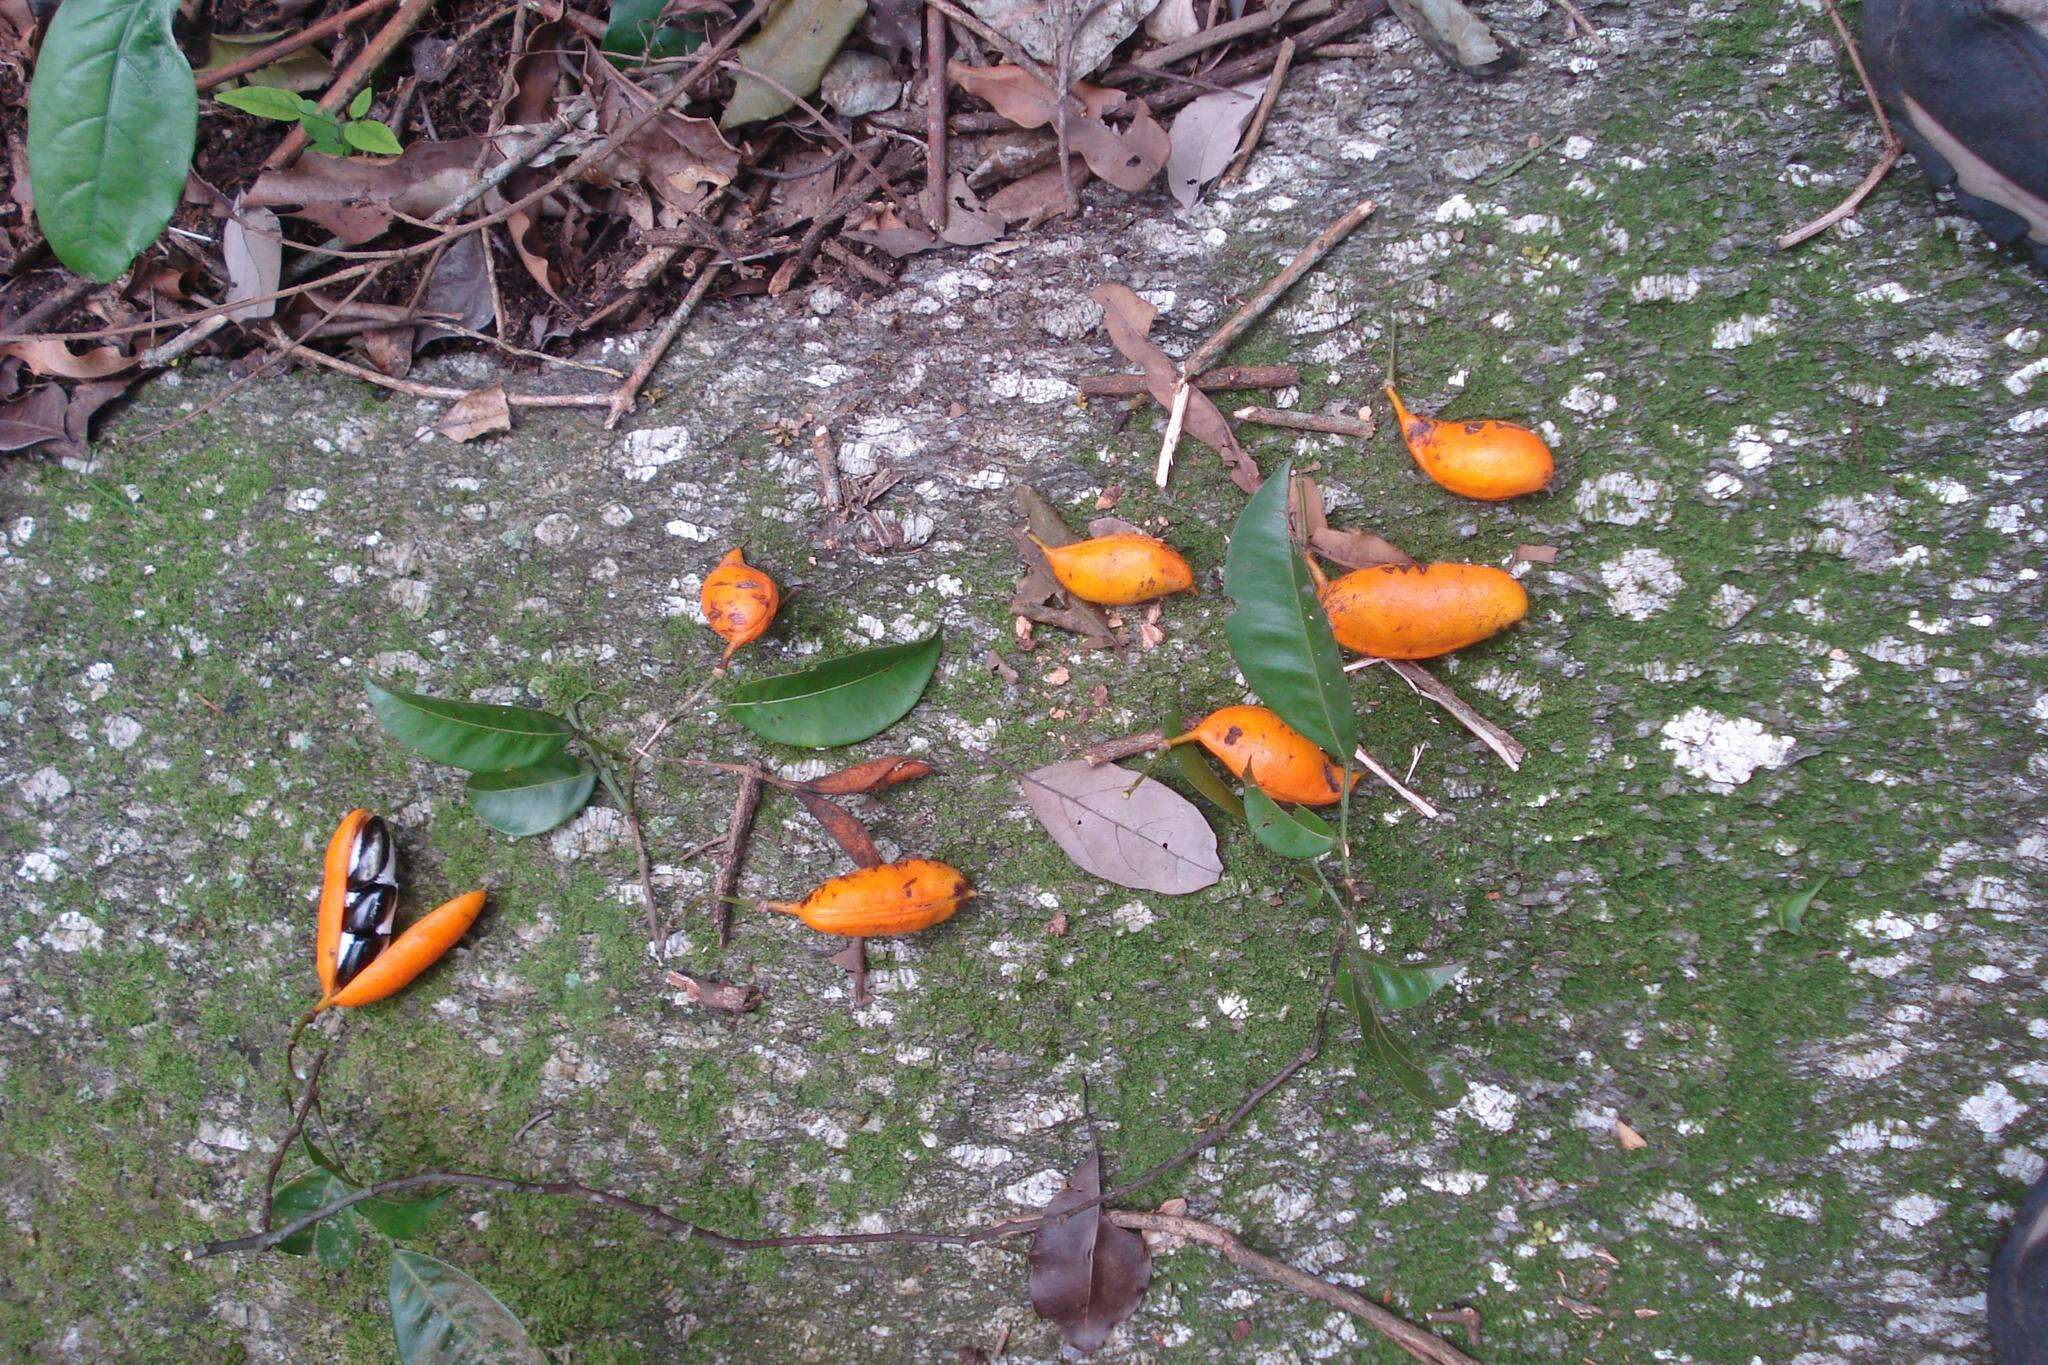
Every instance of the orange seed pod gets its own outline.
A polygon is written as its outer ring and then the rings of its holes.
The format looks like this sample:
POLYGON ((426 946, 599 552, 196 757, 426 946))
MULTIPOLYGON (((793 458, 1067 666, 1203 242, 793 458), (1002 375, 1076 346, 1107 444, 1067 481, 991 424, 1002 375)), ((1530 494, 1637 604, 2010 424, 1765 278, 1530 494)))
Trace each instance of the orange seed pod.
POLYGON ((442 956, 462 937, 478 916, 486 900, 486 891, 474 890, 445 903, 409 927, 357 975, 337 991, 329 992, 316 1008, 316 1013, 331 1007, 356 1008, 384 999, 404 988, 442 956))
POLYGON ((767 908, 794 915, 816 931, 837 935, 867 937, 913 933, 943 922, 975 894, 962 873, 945 863, 914 858, 845 873, 821 884, 800 903, 761 901, 767 908))
POLYGON ((1512 575, 1491 566, 1457 563, 1438 563, 1426 565, 1378 565, 1356 570, 1332 582, 1319 595, 1337 639, 1346 649, 1381 658, 1410 660, 1437 657, 1484 640, 1525 617, 1528 607, 1527 592, 1512 575))
POLYGON ((761 636, 773 621, 779 608, 779 588, 768 574, 746 563, 740 548, 731 549, 704 580, 699 600, 707 626, 728 642, 718 668, 723 669, 737 650, 761 636))
POLYGON ((1128 606, 1194 588, 1194 573, 1185 558, 1165 542, 1149 536, 1125 533, 1089 539, 1064 546, 1050 546, 1035 536, 1031 538, 1045 556, 1054 576, 1072 596, 1100 605, 1128 606))
MULTIPOLYGON (((1168 741, 1169 746, 1196 740, 1238 778, 1251 781, 1273 799, 1304 805, 1327 805, 1339 801, 1343 790, 1343 773, 1314 743, 1288 725, 1278 714, 1263 706, 1239 705, 1216 710, 1188 731, 1168 741)), ((1363 775, 1352 774, 1354 784, 1363 775)))
POLYGON ((322 885, 316 929, 316 969, 323 996, 331 994, 335 988, 337 952, 341 935, 348 878, 358 836, 372 815, 365 809, 354 809, 345 814, 331 838, 325 854, 322 885))
POLYGON ((1547 445, 1536 433, 1518 425, 1499 421, 1447 422, 1409 412, 1391 384, 1386 389, 1411 456, 1426 475, 1450 492, 1477 500, 1498 501, 1540 491, 1548 485, 1554 471, 1554 459, 1547 445))

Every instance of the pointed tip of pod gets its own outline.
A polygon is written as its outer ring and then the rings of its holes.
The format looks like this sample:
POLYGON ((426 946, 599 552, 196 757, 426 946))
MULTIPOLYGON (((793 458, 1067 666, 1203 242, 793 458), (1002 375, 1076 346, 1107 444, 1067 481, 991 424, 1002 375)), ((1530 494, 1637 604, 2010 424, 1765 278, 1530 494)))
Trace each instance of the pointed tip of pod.
POLYGON ((1395 386, 1390 383, 1384 386, 1384 391, 1394 411, 1397 421, 1405 427, 1411 419, 1411 415, 1395 386))

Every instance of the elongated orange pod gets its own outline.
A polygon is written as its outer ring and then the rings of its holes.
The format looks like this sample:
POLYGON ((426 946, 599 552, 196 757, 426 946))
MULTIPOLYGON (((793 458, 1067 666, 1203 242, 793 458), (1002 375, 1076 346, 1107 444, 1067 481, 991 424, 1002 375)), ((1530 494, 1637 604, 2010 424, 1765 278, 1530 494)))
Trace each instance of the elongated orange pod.
POLYGON ((382 952, 339 990, 328 993, 316 1008, 316 1013, 330 1007, 355 1008, 374 1003, 397 993, 445 954, 473 924, 486 901, 486 891, 475 890, 446 902, 405 930, 382 952))
POLYGON ((336 964, 341 935, 348 880, 359 834, 372 817, 368 810, 359 808, 348 812, 342 819, 331 838, 325 854, 322 886, 316 928, 316 969, 323 996, 331 994, 335 988, 336 964))
POLYGON ((931 860, 914 858, 862 869, 832 878, 816 888, 800 903, 761 901, 764 907, 793 915, 818 932, 855 937, 870 937, 913 933, 942 923, 975 894, 963 874, 949 865, 931 860))
MULTIPOLYGON (((1251 781, 1273 799, 1304 805, 1325 805, 1337 802, 1343 791, 1343 774, 1313 742, 1288 725, 1278 714, 1263 706, 1239 705, 1216 710, 1188 731, 1168 741, 1169 746, 1197 741, 1239 778, 1251 781)), ((1354 785, 1362 774, 1353 774, 1354 785)))
POLYGON ((731 549, 704 580, 699 601, 707 625, 728 643, 719 665, 722 670, 738 649, 760 637, 773 621, 779 609, 779 590, 773 579, 763 571, 747 564, 740 548, 731 549))
POLYGON ((1448 422, 1410 412, 1391 384, 1385 388, 1411 456, 1426 475, 1450 492, 1477 500, 1504 500, 1540 491, 1547 486, 1554 472, 1554 459, 1548 446, 1535 432, 1515 424, 1498 421, 1448 422))
POLYGON ((1123 533, 1080 541, 1066 546, 1051 546, 1033 536, 1059 583, 1075 597, 1099 605, 1128 606, 1194 588, 1194 573, 1185 558, 1163 541, 1139 534, 1123 533))
POLYGON ((1337 640, 1350 651, 1382 658, 1408 660, 1436 657, 1484 640, 1525 617, 1528 607, 1526 591, 1512 575, 1491 566, 1457 563, 1423 565, 1378 565, 1356 570, 1328 584, 1319 594, 1337 640))

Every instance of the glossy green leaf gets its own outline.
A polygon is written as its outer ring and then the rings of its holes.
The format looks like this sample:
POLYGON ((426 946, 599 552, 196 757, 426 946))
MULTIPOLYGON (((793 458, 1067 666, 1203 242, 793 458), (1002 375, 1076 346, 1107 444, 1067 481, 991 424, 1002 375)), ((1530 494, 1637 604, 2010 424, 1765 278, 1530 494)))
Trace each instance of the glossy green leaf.
POLYGON ((657 60, 684 55, 701 46, 705 36, 702 25, 666 25, 659 23, 668 0, 613 0, 601 49, 619 65, 628 60, 657 60))
POLYGON ((498 832, 517 837, 540 834, 552 829, 582 810, 594 790, 598 775, 590 765, 567 753, 556 753, 531 765, 498 772, 476 772, 467 780, 467 796, 482 822, 498 832))
POLYGON ((217 102, 263 118, 285 122, 297 122, 301 119, 300 98, 291 91, 269 86, 248 86, 242 88, 225 90, 215 96, 217 102))
POLYGON ((1389 1011, 1399 1011, 1423 1002, 1463 974, 1464 964, 1456 962, 1438 965, 1392 963, 1378 957, 1362 955, 1365 960, 1370 987, 1378 1006, 1389 1011))
POLYGON ((402 154, 403 149, 390 128, 383 123, 375 120, 355 119, 343 126, 342 133, 347 143, 356 149, 376 155, 395 156, 402 154))
POLYGON ((361 120, 368 114, 374 97, 372 89, 366 85, 351 101, 348 107, 348 114, 351 119, 361 120))
MULTIPOLYGON (((1189 785, 1218 809, 1240 820, 1246 819, 1245 805, 1237 793, 1210 762, 1197 745, 1191 743, 1177 746, 1169 750, 1171 758, 1189 785)), ((1177 702, 1167 710, 1165 728, 1168 735, 1177 735, 1187 730, 1181 706, 1177 702)))
POLYGON ((540 1365, 546 1359, 532 1344, 517 1317, 486 1288, 464 1272, 436 1258, 402 1248, 393 1249, 388 1297, 400 1361, 408 1365, 482 1365, 486 1362, 515 1362, 519 1365, 540 1365))
POLYGON ((433 1215, 446 1200, 450 1192, 445 1190, 422 1198, 396 1198, 384 1196, 373 1196, 352 1207, 367 1222, 386 1237, 395 1240, 413 1239, 421 1235, 433 1215))
POLYGON ((1347 950, 1339 964, 1338 995, 1360 1023, 1363 1052, 1376 1070, 1383 1072, 1413 1098, 1435 1109, 1449 1106, 1462 1092, 1462 1086, 1454 1081, 1442 1085, 1424 1068, 1401 1038, 1392 1032, 1381 1018, 1367 984, 1370 972, 1360 953, 1347 950))
MULTIPOLYGON (((278 1249, 292 1255, 313 1254, 327 1269, 342 1270, 353 1257, 359 1240, 353 1207, 329 1217, 277 1243, 278 1249)), ((271 1213, 273 1226, 287 1224, 353 1193, 356 1188, 324 1168, 302 1176, 278 1189, 272 1198, 271 1213)))
POLYGON ((346 1174, 337 1160, 330 1155, 314 1142, 310 1135, 302 1132, 301 1141, 307 1157, 319 1168, 329 1172, 346 1181, 346 1174))
POLYGON ((1774 907, 1771 913, 1771 924, 1774 929, 1793 935, 1802 934, 1804 919, 1817 895, 1831 880, 1831 875, 1824 875, 1811 886, 1787 896, 1774 907))
POLYGON ((785 90, 803 98, 816 92, 825 70, 867 10, 866 0, 774 0, 759 30, 734 50, 739 66, 764 73, 784 90, 745 75, 736 76, 735 89, 719 124, 726 129, 775 117, 794 107, 785 90))
POLYGON ((447 700, 391 689, 365 680, 372 709, 392 736, 431 760, 473 772, 496 772, 532 765, 562 749, 574 732, 566 720, 547 712, 523 707, 447 700))
POLYGON ((1327 822, 1313 812, 1301 807, 1281 807, 1256 785, 1247 784, 1242 799, 1247 822, 1258 842, 1283 858, 1312 859, 1323 856, 1336 846, 1337 836, 1327 822))
POLYGON ((1356 747, 1355 720, 1338 647, 1306 566, 1289 535, 1285 502, 1291 462, 1285 462, 1260 488, 1237 519, 1225 556, 1225 589, 1236 606, 1224 625, 1230 649, 1241 673, 1262 702, 1342 766, 1356 747))
POLYGON ((192 71, 171 33, 176 0, 68 0, 57 8, 41 46, 29 92, 27 138, 30 179, 37 221, 56 256, 74 271, 102 282, 115 280, 162 231, 178 205, 195 147, 198 103, 192 71))
POLYGON ((850 744, 878 734, 906 714, 921 696, 938 664, 941 638, 936 631, 925 639, 907 644, 879 647, 832 660, 802 671, 747 683, 735 689, 726 707, 729 715, 766 740, 795 746, 823 748, 850 744))

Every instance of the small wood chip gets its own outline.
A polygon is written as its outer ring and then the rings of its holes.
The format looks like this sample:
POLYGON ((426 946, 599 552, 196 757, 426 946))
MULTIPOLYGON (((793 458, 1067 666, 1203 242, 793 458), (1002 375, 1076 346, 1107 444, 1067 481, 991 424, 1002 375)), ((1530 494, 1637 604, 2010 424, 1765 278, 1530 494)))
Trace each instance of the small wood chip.
POLYGON ((1514 558, 1527 562, 1548 564, 1556 562, 1559 556, 1558 546, 1542 544, 1524 544, 1517 546, 1513 553, 1514 558))
POLYGON ((744 1013, 757 1009, 763 996, 757 987, 717 981, 672 970, 665 974, 669 985, 684 992, 690 1003, 715 1011, 731 1013, 744 1013))
POLYGON ((1650 1144, 1630 1125, 1617 1117, 1613 1125, 1614 1136, 1622 1150, 1631 1151, 1643 1149, 1650 1144))

